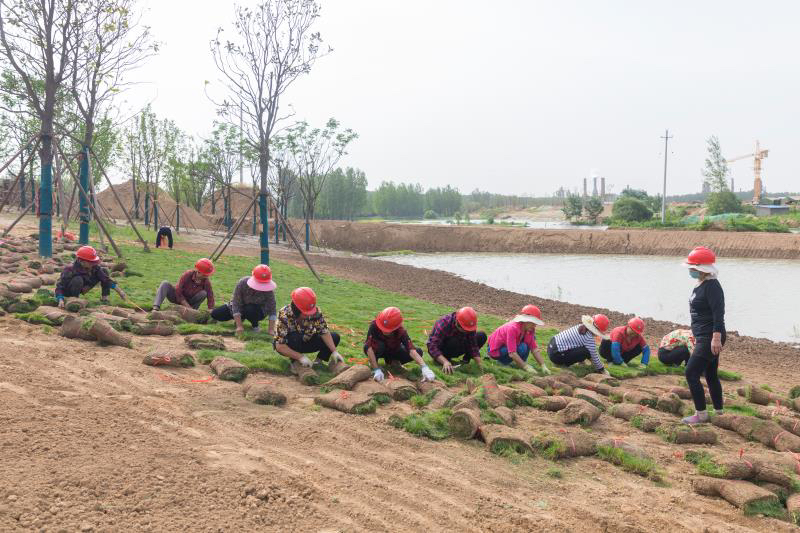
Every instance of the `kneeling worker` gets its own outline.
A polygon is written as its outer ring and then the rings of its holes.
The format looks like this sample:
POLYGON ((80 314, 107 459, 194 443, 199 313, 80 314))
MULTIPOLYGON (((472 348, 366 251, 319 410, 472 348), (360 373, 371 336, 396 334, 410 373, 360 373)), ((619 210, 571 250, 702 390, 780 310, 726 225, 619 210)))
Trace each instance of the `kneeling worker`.
POLYGON ((659 361, 668 366, 679 366, 684 363, 687 363, 694 350, 695 344, 695 338, 690 329, 677 329, 665 335, 662 339, 659 346, 658 355, 659 361))
POLYGON ((373 370, 373 378, 377 381, 383 381, 384 374, 378 363, 378 358, 383 358, 387 366, 394 364, 402 365, 413 360, 420 365, 424 381, 435 381, 435 376, 433 372, 424 361, 420 353, 413 344, 407 332, 403 326, 403 315, 398 307, 388 307, 379 313, 375 320, 370 323, 364 348, 364 352, 368 356, 370 366, 373 370))
POLYGON ((453 373, 453 367, 452 360, 462 357, 461 364, 467 364, 471 358, 480 368, 481 364, 480 350, 487 340, 487 335, 481 331, 477 331, 477 314, 472 307, 463 307, 457 311, 441 317, 435 324, 432 330, 427 343, 428 352, 435 361, 442 366, 442 370, 447 374, 453 373))
POLYGON ((240 279, 235 288, 230 302, 214 309, 211 313, 211 317, 219 322, 223 322, 233 319, 236 325, 236 334, 244 332, 243 319, 247 319, 251 324, 253 332, 259 332, 259 322, 267 317, 269 321, 268 333, 274 337, 276 326, 276 303, 274 292, 276 285, 272 278, 271 269, 266 265, 261 264, 254 268, 251 276, 246 276, 240 279))
POLYGON ((61 274, 56 286, 55 295, 59 308, 65 308, 64 297, 79 297, 86 293, 99 283, 101 287, 101 302, 108 303, 108 297, 112 288, 124 300, 126 295, 110 277, 108 272, 99 265, 100 259, 92 246, 82 246, 77 250, 76 259, 73 264, 65 267, 61 274))
POLYGON ((316 304, 317 299, 313 289, 306 287, 300 287, 292 291, 290 304, 282 308, 278 313, 276 333, 273 342, 274 349, 282 355, 305 367, 311 367, 313 363, 305 354, 317 352, 316 362, 343 362, 343 358, 336 349, 340 341, 340 337, 337 333, 329 331, 326 321, 316 304))
POLYGON ((612 361, 616 365, 627 364, 634 358, 641 354, 641 361, 645 366, 649 364, 650 352, 650 348, 643 336, 645 325, 644 321, 638 317, 634 317, 628 321, 627 325, 615 328, 611 331, 610 338, 601 342, 600 349, 600 355, 607 361, 612 361))
POLYGON ((535 372, 534 368, 526 362, 531 352, 545 375, 551 373, 538 351, 535 335, 535 326, 544 324, 541 318, 541 312, 537 306, 531 305, 526 305, 519 314, 510 321, 501 326, 489 336, 489 357, 504 365, 509 365, 513 363, 518 367, 528 372, 535 372))
POLYGON ((548 345, 548 356, 554 364, 568 366, 589 359, 597 372, 609 375, 608 371, 604 366, 598 354, 595 336, 608 339, 607 331, 610 324, 609 318, 602 314, 592 316, 586 315, 582 316, 580 324, 559 333, 553 337, 548 345))
POLYGON ((163 281, 158 288, 153 304, 153 309, 158 311, 165 298, 172 303, 196 309, 206 300, 209 311, 214 308, 214 296, 209 277, 216 271, 212 262, 206 258, 201 258, 195 264, 195 269, 185 271, 175 286, 167 281, 163 281))

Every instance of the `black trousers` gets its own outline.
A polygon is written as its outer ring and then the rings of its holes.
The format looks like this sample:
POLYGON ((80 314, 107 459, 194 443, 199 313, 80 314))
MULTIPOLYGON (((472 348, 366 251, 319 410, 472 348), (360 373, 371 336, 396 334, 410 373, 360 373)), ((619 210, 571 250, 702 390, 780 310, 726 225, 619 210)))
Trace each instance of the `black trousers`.
MULTIPOLYGON (((465 339, 458 337, 447 337, 444 341, 440 348, 443 356, 452 363, 456 359, 461 358, 462 365, 468 363, 472 358, 472 354, 468 353, 468 347, 465 339)), ((486 343, 488 337, 484 331, 477 331, 475 334, 475 340, 479 351, 486 343)), ((431 355, 435 361, 437 359, 431 355)))
MULTIPOLYGON (((254 304, 246 304, 240 308, 242 319, 248 320, 251 324, 253 328, 258 327, 259 322, 265 318, 265 315, 262 306, 254 304)), ((233 319, 233 315, 229 304, 224 304, 224 305, 217 307, 211 311, 211 318, 219 322, 225 322, 233 319)))
MULTIPOLYGON (((715 410, 723 409, 723 396, 721 383, 718 375, 719 357, 714 355, 711 350, 711 337, 698 337, 693 351, 686 365, 685 376, 697 411, 704 411, 706 407, 705 391, 700 381, 701 376, 705 376, 712 402, 715 410)), ((726 336, 723 332, 721 341, 724 346, 726 340, 726 336)))
MULTIPOLYGON (((76 276, 68 283, 64 290, 64 296, 69 297, 79 297, 87 292, 97 285, 97 280, 93 283, 85 283, 83 278, 79 276, 76 276)), ((111 288, 111 283, 100 282, 101 286, 101 295, 105 297, 109 296, 111 288)))
MULTIPOLYGON (((609 340, 602 340, 599 349, 599 354, 607 361, 613 361, 611 353, 611 346, 612 342, 609 340)), ((636 345, 630 351, 621 351, 620 355, 624 362, 627 363, 637 356, 641 355, 642 351, 642 347, 640 345, 636 345)))
POLYGON ((658 357, 660 362, 669 366, 679 366, 684 363, 687 363, 690 357, 690 354, 687 346, 683 345, 679 345, 669 350, 663 347, 658 349, 658 357))
POLYGON ((168 241, 168 246, 171 250, 173 247, 173 236, 170 227, 161 227, 158 232, 156 238, 156 248, 160 247, 161 241, 161 236, 166 236, 168 241))
MULTIPOLYGON (((287 335, 287 340, 286 344, 293 350, 303 354, 317 352, 317 359, 323 361, 328 361, 332 352, 325 344, 320 335, 316 335, 307 341, 303 341, 303 334, 298 332, 292 332, 287 335)), ((334 332, 330 332, 334 345, 338 346, 340 339, 339 333, 334 332)))
POLYGON ((587 360, 591 360, 591 356, 588 349, 584 346, 582 346, 563 351, 559 351, 555 342, 555 338, 552 338, 547 348, 549 358, 555 365, 568 366, 587 360))
MULTIPOLYGON (((394 363, 404 364, 412 361, 410 353, 402 344, 397 349, 388 349, 385 344, 385 343, 378 341, 373 349, 376 359, 384 359, 384 362, 388 365, 394 363)), ((365 343, 364 352, 366 355, 368 346, 365 343)))

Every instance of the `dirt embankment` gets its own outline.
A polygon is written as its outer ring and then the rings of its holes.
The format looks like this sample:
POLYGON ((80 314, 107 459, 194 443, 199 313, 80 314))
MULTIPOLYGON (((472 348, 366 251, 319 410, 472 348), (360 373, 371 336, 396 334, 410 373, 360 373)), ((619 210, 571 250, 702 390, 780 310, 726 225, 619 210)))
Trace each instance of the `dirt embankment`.
POLYGON ((474 226, 444 226, 376 223, 356 223, 340 221, 314 221, 313 230, 322 245, 334 249, 362 253, 403 250, 424 252, 558 253, 583 254, 616 254, 681 256, 694 246, 704 245, 714 249, 720 257, 800 259, 800 235, 755 233, 637 230, 541 230, 521 228, 474 226))

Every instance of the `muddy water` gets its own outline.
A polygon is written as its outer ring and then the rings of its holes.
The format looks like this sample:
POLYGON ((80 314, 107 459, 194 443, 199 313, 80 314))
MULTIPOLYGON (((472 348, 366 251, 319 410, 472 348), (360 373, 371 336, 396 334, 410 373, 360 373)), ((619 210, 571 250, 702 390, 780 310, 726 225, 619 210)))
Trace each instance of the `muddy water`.
MULTIPOLYGON (((493 287, 576 304, 603 307, 623 312, 685 324, 689 324, 688 300, 694 285, 685 268, 680 266, 681 259, 675 257, 611 255, 497 254, 419 254, 383 257, 388 260, 403 264, 446 271, 493 287)), ((737 330, 740 334, 780 341, 800 342, 800 314, 798 310, 800 260, 721 259, 718 263, 720 279, 726 294, 726 325, 728 330, 737 330)))

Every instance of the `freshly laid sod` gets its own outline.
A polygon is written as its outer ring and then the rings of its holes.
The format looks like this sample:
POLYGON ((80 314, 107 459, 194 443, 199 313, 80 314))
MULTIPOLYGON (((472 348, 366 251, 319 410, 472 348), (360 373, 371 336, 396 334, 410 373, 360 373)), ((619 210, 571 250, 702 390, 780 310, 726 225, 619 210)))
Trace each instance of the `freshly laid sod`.
POLYGON ((660 481, 663 476, 662 472, 654 461, 633 455, 622 449, 608 446, 597 446, 597 452, 599 457, 604 460, 619 466, 625 471, 639 475, 655 481, 660 481))
POLYGON ((392 415, 389 419, 389 423, 396 428, 401 429, 420 437, 425 437, 434 440, 442 440, 451 436, 449 424, 449 419, 452 414, 450 409, 445 408, 439 410, 427 412, 414 413, 405 417, 397 415, 392 415))
POLYGON ((725 478, 727 475, 727 471, 723 466, 716 463, 710 453, 703 451, 693 451, 691 450, 686 452, 685 456, 685 460, 695 465, 699 474, 710 477, 721 478, 725 478))

